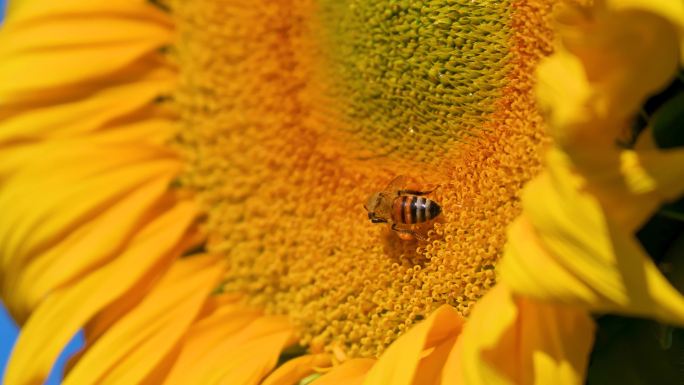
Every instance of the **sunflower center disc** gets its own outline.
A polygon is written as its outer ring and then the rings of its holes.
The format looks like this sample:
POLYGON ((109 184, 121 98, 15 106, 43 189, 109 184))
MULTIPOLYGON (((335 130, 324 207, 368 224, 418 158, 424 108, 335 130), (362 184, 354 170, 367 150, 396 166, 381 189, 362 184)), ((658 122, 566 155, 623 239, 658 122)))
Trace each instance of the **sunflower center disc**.
POLYGON ((175 104, 182 123, 176 144, 185 157, 186 169, 180 183, 194 189, 207 214, 208 250, 226 256, 230 265, 222 291, 243 293, 247 301, 275 314, 285 314, 300 328, 303 345, 345 352, 348 357, 375 357, 416 322, 444 303, 451 304, 466 317, 472 305, 495 283, 494 266, 502 252, 506 227, 520 211, 520 187, 539 170, 540 149, 546 141, 531 93, 532 67, 548 51, 550 38, 546 23, 540 16, 549 12, 547 1, 367 1, 309 0, 240 2, 226 0, 170 1, 180 36, 174 52, 181 74, 175 104), (439 221, 425 229, 428 242, 402 240, 385 225, 371 225, 362 206, 369 194, 381 190, 396 174, 407 174, 416 188, 441 186, 429 197, 443 206, 439 221))

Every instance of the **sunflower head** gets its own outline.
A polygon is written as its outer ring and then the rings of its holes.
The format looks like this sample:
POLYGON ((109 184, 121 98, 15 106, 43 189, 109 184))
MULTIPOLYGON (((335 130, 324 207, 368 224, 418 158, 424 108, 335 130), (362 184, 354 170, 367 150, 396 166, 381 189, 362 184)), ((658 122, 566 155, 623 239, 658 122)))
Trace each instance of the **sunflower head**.
POLYGON ((533 101, 530 67, 549 50, 547 22, 535 12, 548 13, 552 2, 451 1, 426 4, 412 1, 297 1, 289 3, 257 2, 253 7, 224 10, 223 1, 209 0, 198 3, 170 2, 180 38, 174 56, 181 70, 180 86, 173 100, 181 118, 176 146, 184 156, 185 169, 179 183, 195 191, 207 216, 208 251, 225 257, 229 265, 220 290, 244 295, 245 302, 265 308, 268 313, 286 315, 301 331, 301 345, 345 352, 348 357, 375 357, 404 332, 441 305, 450 303, 463 315, 495 282, 494 267, 502 251, 506 226, 519 212, 519 190, 540 168, 539 154, 546 141, 533 101), (400 215, 392 212, 395 195, 401 190, 435 191, 426 196, 442 211, 436 220, 399 229, 393 225, 373 226, 373 222, 401 222, 400 215), (395 175, 406 175, 402 183, 390 184, 395 175))
POLYGON ((6 380, 8 384, 40 383, 65 340, 83 326, 89 345, 70 370, 66 383, 238 383, 293 383, 322 367, 334 367, 315 383, 458 383, 487 384, 581 382, 595 327, 588 311, 623 311, 681 323, 682 300, 643 255, 632 234, 657 206, 681 193, 682 175, 656 166, 666 161, 681 165, 682 153, 610 148, 646 95, 664 85, 680 62, 682 5, 642 5, 638 0, 606 1, 558 16, 560 36, 552 36, 548 20, 553 0, 339 1, 326 0, 254 1, 215 0, 150 2, 138 0, 48 2, 29 0, 14 4, 0 43, 0 207, 7 208, 0 226, 0 289, 15 317, 25 324, 6 380), (537 95, 555 145, 547 157, 547 171, 541 173, 541 152, 552 143, 535 104, 534 70, 542 57, 551 54, 554 40, 558 51, 538 71, 537 95))

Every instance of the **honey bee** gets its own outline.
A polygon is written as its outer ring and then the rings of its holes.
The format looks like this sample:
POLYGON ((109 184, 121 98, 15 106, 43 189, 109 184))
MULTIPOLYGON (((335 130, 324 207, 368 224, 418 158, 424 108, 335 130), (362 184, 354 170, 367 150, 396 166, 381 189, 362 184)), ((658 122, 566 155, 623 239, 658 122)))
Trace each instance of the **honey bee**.
POLYGON ((421 191, 400 188, 406 183, 406 176, 400 175, 393 179, 384 190, 370 195, 364 207, 368 212, 368 218, 373 223, 387 223, 391 225, 391 229, 396 232, 403 239, 410 239, 415 238, 425 241, 425 237, 412 230, 412 225, 419 224, 435 219, 441 212, 441 206, 434 201, 424 197, 435 190, 421 191))

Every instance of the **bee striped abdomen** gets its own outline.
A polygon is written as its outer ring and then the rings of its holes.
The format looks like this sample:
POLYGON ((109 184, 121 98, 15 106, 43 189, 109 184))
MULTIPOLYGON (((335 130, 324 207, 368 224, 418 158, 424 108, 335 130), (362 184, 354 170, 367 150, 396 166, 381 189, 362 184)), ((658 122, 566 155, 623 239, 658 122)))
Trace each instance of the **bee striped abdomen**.
POLYGON ((420 196, 412 195, 404 195, 396 198, 393 203, 392 218, 395 223, 410 224, 422 223, 433 219, 441 213, 441 207, 435 202, 429 199, 420 196))

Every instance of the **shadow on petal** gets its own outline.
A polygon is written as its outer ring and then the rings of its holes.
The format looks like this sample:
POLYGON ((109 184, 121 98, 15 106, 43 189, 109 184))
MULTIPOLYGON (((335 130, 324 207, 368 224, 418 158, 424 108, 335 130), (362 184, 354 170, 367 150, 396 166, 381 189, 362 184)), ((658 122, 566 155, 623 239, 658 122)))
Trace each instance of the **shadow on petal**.
POLYGON ((443 372, 442 384, 493 385, 512 385, 543 384, 576 385, 583 384, 594 335, 594 322, 585 310, 568 306, 561 306, 514 296, 505 284, 499 284, 486 295, 477 305, 450 355, 443 372))

